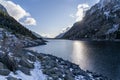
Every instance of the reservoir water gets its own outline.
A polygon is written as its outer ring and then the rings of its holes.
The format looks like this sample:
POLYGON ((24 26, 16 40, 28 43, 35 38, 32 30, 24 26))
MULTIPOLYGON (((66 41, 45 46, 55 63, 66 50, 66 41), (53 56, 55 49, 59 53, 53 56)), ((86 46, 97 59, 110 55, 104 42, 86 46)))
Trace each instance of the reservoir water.
POLYGON ((110 78, 114 80, 120 80, 120 42, 115 42, 99 41, 100 42, 96 41, 80 41, 64 40, 48 40, 47 45, 45 45, 34 47, 28 48, 31 50, 32 50, 36 51, 40 53, 51 54, 55 56, 63 58, 64 60, 68 60, 74 63, 79 65, 83 70, 88 70, 96 73, 101 74, 110 78))

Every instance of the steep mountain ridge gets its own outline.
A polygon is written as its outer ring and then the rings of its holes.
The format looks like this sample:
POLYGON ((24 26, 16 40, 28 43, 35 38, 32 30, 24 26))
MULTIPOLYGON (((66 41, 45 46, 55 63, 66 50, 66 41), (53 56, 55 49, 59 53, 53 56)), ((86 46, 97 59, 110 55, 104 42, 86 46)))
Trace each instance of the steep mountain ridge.
POLYGON ((39 36, 39 38, 37 32, 36 34, 31 31, 22 25, 18 22, 12 17, 8 14, 10 13, 7 13, 7 11, 0 3, 0 28, 2 29, 3 27, 3 31, 5 31, 9 33, 10 33, 10 34, 15 36, 14 39, 16 36, 17 40, 18 38, 19 40, 24 46, 24 47, 28 47, 37 45, 41 44, 45 44, 43 39, 41 39, 43 38, 39 36))
POLYGON ((78 22, 76 22, 73 26, 62 38, 69 39, 104 39, 109 40, 120 39, 120 13, 119 15, 120 9, 120 1, 118 0, 99 0, 101 1, 90 8, 92 9, 90 9, 86 12, 85 16, 82 21, 78 22))
POLYGON ((59 38, 63 37, 63 36, 70 28, 71 27, 67 27, 65 30, 61 30, 63 31, 54 38, 60 39, 59 38))
POLYGON ((37 35, 36 37, 33 33, 32 35, 32 31, 29 30, 22 25, 13 18, 14 17, 9 16, 9 14, 8 14, 6 9, 0 4, 0 28, 4 28, 11 32, 17 36, 19 37, 19 35, 23 35, 23 36, 32 38, 33 39, 37 39, 37 35))

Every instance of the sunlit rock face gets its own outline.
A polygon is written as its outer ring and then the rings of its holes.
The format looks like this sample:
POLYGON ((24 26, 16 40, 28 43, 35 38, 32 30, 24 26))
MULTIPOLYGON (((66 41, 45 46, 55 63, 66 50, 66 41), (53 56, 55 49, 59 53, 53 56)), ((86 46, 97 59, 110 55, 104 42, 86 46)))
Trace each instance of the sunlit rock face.
POLYGON ((120 39, 120 0, 100 0, 100 2, 91 7, 92 8, 87 11, 85 16, 82 21, 76 22, 73 26, 62 38, 69 39, 93 39, 95 40, 100 39, 111 40, 120 39))

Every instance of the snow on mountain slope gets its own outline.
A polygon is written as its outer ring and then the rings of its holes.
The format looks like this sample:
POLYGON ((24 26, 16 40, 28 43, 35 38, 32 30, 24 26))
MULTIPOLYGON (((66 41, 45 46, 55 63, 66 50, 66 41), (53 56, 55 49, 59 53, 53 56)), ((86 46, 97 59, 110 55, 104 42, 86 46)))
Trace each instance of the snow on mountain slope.
POLYGON ((100 2, 91 7, 92 8, 87 11, 85 16, 82 21, 78 22, 76 22, 73 26, 68 32, 64 34, 62 38, 69 39, 91 39, 95 40, 100 39, 105 39, 109 40, 120 39, 120 13, 119 15, 120 11, 120 0, 100 0, 100 2), (115 26, 116 24, 117 26, 117 27, 115 26))
POLYGON ((54 38, 62 38, 64 34, 68 31, 69 31, 70 27, 66 27, 68 28, 63 29, 61 33, 54 38))

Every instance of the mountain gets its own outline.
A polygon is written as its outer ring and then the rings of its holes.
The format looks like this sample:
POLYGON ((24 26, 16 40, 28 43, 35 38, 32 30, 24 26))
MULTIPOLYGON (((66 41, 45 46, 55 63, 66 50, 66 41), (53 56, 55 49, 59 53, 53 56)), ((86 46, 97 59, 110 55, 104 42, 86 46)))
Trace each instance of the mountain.
POLYGON ((57 38, 58 39, 63 37, 65 33, 61 33, 54 38, 57 38))
POLYGON ((0 28, 4 28, 16 35, 16 36, 20 34, 25 36, 33 38, 38 38, 36 36, 32 34, 32 32, 23 26, 12 17, 7 14, 3 11, 1 9, 0 16, 0 28))
POLYGON ((6 9, 0 4, 0 28, 4 28, 11 32, 17 36, 19 36, 19 34, 24 36, 29 37, 33 39, 37 39, 37 35, 36 37, 32 32, 32 31, 29 30, 22 25, 18 22, 12 17, 9 15, 8 14, 6 9))
POLYGON ((32 34, 36 36, 37 38, 42 39, 43 37, 37 33, 32 31, 32 34))
POLYGON ((65 35, 61 38, 68 39, 95 39, 93 40, 101 39, 112 40, 116 39, 120 39, 120 0, 100 0, 100 2, 91 7, 86 13, 82 21, 76 22, 68 32, 64 34, 65 35))
POLYGON ((25 46, 29 46, 27 45, 31 46, 34 45, 43 44, 44 42, 44 40, 42 38, 38 37, 39 36, 35 34, 31 31, 22 25, 18 22, 12 17, 10 16, 6 9, 7 8, 4 8, 0 3, 0 28, 1 28, 5 29, 2 31, 6 31, 13 35, 15 35, 15 37, 22 41, 25 45, 25 46))
POLYGON ((64 31, 63 29, 62 32, 58 35, 54 38, 58 38, 57 39, 64 37, 63 36, 70 28, 71 27, 67 27, 64 31))

